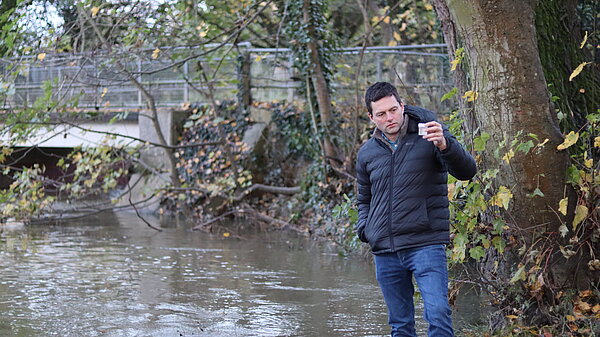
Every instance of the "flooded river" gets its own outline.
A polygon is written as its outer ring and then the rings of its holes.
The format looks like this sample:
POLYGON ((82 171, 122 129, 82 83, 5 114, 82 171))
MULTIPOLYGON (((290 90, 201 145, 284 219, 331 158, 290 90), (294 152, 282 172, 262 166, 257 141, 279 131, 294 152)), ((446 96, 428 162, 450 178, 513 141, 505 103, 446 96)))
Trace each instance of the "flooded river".
MULTIPOLYGON (((214 336, 218 337, 249 336, 383 336, 388 334, 386 309, 374 276, 374 267, 361 257, 345 258, 338 256, 335 248, 291 233, 248 231, 241 233, 232 232, 229 236, 190 231, 185 225, 163 224, 163 233, 153 231, 133 214, 105 215, 65 224, 3 229, 0 235, 0 336, 214 336)), ((417 308, 418 331, 426 336, 420 304, 417 308)), ((468 300, 464 305, 467 312, 478 312, 468 300)), ((154 225, 161 226, 156 219, 149 218, 154 225)))

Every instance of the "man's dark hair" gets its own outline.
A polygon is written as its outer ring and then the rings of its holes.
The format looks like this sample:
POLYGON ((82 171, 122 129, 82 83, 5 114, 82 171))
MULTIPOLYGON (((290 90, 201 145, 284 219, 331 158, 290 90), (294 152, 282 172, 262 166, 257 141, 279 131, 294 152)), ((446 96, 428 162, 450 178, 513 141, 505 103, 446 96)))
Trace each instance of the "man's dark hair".
POLYGON ((368 110, 369 115, 372 115, 372 110, 371 103, 379 100, 382 98, 390 96, 394 96, 399 103, 402 103, 402 100, 395 87, 391 84, 387 82, 377 82, 370 86, 367 90, 365 96, 365 103, 368 110))

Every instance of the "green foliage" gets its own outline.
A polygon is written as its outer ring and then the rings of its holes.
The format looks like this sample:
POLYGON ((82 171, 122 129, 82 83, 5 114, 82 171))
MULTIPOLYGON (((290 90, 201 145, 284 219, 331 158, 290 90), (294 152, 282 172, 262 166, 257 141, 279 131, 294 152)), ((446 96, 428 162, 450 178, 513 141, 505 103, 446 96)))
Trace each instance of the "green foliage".
POLYGON ((299 109, 293 105, 281 103, 269 105, 269 108, 272 112, 273 121, 277 127, 274 136, 279 139, 282 139, 285 143, 286 156, 311 158, 313 160, 318 160, 320 155, 318 144, 315 139, 315 135, 311 132, 313 128, 311 122, 310 115, 304 111, 299 109))
POLYGON ((208 192, 211 196, 229 198, 240 192, 240 188, 245 188, 252 185, 252 174, 245 168, 249 154, 247 146, 242 140, 244 133, 252 123, 246 112, 237 113, 237 105, 232 102, 223 102, 218 107, 220 117, 215 118, 210 105, 202 105, 192 108, 192 113, 186 120, 180 145, 185 145, 208 142, 217 142, 221 140, 217 130, 220 125, 228 136, 226 145, 219 144, 215 145, 186 147, 179 150, 174 155, 178 158, 177 169, 184 188, 192 188, 184 192, 176 191, 170 192, 165 195, 165 200, 169 207, 177 206, 176 200, 181 200, 190 206, 194 206, 207 196, 200 191, 208 192), (227 151, 223 146, 227 146, 232 157, 228 157, 227 151))
POLYGON ((80 149, 76 149, 68 155, 67 159, 58 161, 58 166, 66 172, 73 166, 73 172, 71 180, 65 184, 60 185, 59 189, 67 199, 76 199, 96 195, 106 194, 116 188, 120 179, 127 175, 130 164, 123 160, 123 150, 116 147, 105 145, 89 147, 80 149))
POLYGON ((44 181, 44 174, 45 168, 35 164, 30 168, 26 167, 19 171, 15 171, 13 175, 13 182, 8 190, 0 190, 0 203, 2 207, 0 211, 0 217, 4 218, 11 217, 18 219, 27 219, 40 214, 44 211, 55 201, 55 197, 46 195, 44 181))
MULTIPOLYGON (((452 249, 451 261, 455 263, 461 263, 469 258, 480 262, 491 248, 502 255, 507 245, 507 231, 509 227, 504 219, 509 208, 513 195, 509 188, 498 184, 497 178, 501 168, 484 169, 478 172, 475 178, 470 181, 459 181, 450 176, 448 181, 451 219, 452 249)), ((535 146, 532 137, 522 138, 517 137, 510 142, 502 141, 500 146, 495 148, 495 156, 504 158, 505 162, 509 164, 516 151, 527 153, 535 146)), ((490 136, 487 132, 483 132, 473 140, 476 159, 488 152, 487 145, 490 136)), ((457 113, 452 113, 449 129, 460 137, 460 126, 463 122, 457 113)))
POLYGON ((293 57, 293 65, 302 81, 304 87, 306 83, 305 79, 313 74, 315 65, 311 58, 311 52, 308 46, 310 43, 314 43, 318 46, 319 62, 325 75, 326 81, 330 82, 333 71, 332 64, 332 51, 337 48, 336 38, 331 34, 331 30, 326 17, 326 0, 308 0, 308 8, 304 8, 304 0, 291 0, 287 2, 287 15, 288 19, 285 23, 283 31, 284 35, 291 41, 290 46, 293 57), (305 11, 308 11, 308 21, 305 21, 305 11))

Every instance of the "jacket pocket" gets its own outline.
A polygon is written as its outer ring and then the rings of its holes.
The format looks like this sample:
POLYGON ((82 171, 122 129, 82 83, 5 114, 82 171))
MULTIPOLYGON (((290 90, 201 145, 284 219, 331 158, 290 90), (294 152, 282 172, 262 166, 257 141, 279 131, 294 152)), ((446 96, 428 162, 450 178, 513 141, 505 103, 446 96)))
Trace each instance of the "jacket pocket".
POLYGON ((368 243, 368 241, 366 237, 365 236, 365 229, 366 225, 363 226, 358 228, 357 231, 357 235, 360 241, 366 243, 368 243))
POLYGON ((393 213, 394 218, 393 221, 393 230, 394 234, 400 234, 420 232, 431 230, 431 226, 427 210, 427 203, 425 198, 408 198, 399 203, 393 213))

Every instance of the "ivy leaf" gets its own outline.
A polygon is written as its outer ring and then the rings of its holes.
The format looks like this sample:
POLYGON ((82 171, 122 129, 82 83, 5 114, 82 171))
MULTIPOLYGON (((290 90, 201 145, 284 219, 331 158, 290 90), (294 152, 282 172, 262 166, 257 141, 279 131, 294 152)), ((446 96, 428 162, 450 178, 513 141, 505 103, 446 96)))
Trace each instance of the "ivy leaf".
POLYGON ((351 224, 356 224, 358 220, 358 210, 356 209, 349 209, 348 212, 349 219, 351 224))
POLYGON ((460 60, 459 59, 455 59, 450 62, 451 64, 451 71, 455 71, 457 67, 460 62, 460 60))
POLYGON ((527 153, 528 153, 530 149, 534 147, 534 144, 532 140, 529 140, 529 141, 521 143, 517 148, 517 151, 520 151, 526 154, 527 153))
POLYGON ((475 151, 480 152, 484 151, 486 146, 487 141, 490 139, 490 134, 486 132, 483 132, 482 134, 474 139, 474 147, 475 151))
POLYGON ((593 62, 583 62, 575 68, 575 69, 571 74, 569 78, 569 81, 572 81, 575 77, 579 75, 585 66, 592 63, 593 62))
POLYGON ((543 192, 538 188, 537 188, 532 192, 531 197, 540 196, 538 197, 543 197, 545 196, 543 192))
POLYGON ((567 198, 563 198, 559 203, 559 212, 564 215, 566 216, 567 213, 568 197, 567 198))
POLYGON ((512 148, 503 156, 502 160, 503 160, 508 164, 509 164, 511 159, 513 158, 515 154, 512 148))
POLYGON ((506 242, 499 236, 495 236, 492 240, 492 242, 493 246, 497 249, 500 254, 503 254, 506 246, 506 242))
POLYGON ((469 250, 470 257, 478 261, 479 260, 485 256, 485 252, 483 248, 484 247, 479 246, 475 247, 474 247, 469 250))
POLYGON ((513 284, 520 280, 525 280, 526 276, 524 272, 525 270, 525 265, 521 265, 519 269, 517 271, 513 276, 509 282, 513 284))
POLYGON ((493 205, 507 209, 508 209, 509 201, 512 199, 513 195, 511 191, 506 187, 504 186, 500 186, 498 191, 496 195, 492 198, 492 205, 493 205))
POLYGON ((441 101, 442 102, 455 96, 458 91, 458 90, 455 86, 454 88, 442 96, 441 101))
POLYGON ((588 213, 588 208, 584 205, 579 205, 576 207, 575 216, 573 222, 573 230, 576 230, 577 225, 579 224, 587 217, 588 213))
POLYGON ((557 150, 563 150, 570 147, 571 146, 577 142, 579 138, 579 134, 578 132, 576 133, 573 131, 571 131, 565 138, 564 142, 557 147, 557 150))
POLYGON ((478 97, 478 93, 476 91, 470 90, 468 91, 466 91, 462 97, 467 99, 467 102, 471 102, 475 101, 478 97))

